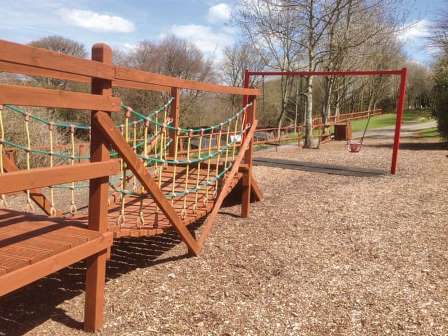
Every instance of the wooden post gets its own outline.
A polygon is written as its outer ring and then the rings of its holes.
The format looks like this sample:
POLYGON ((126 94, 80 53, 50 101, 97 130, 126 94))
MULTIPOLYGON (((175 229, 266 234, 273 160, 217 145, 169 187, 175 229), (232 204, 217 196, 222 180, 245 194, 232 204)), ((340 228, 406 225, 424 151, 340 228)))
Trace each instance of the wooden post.
MULTIPOLYGON (((250 206, 251 189, 252 169, 252 165, 253 149, 254 139, 252 139, 249 144, 248 148, 244 156, 244 161, 248 168, 243 174, 242 181, 242 200, 241 217, 246 218, 249 216, 250 206)), ((253 125, 255 120, 256 104, 256 96, 249 96, 248 102, 252 103, 252 106, 247 110, 246 123, 245 128, 247 124, 253 125)))
MULTIPOLYGON (((85 330, 93 332, 101 328, 103 321, 104 299, 105 271, 106 263, 107 249, 87 259, 86 287, 85 310, 85 322, 84 326, 85 330)), ((107 231, 108 225, 107 221, 108 203, 108 177, 104 177, 90 180, 89 191, 89 229, 101 232, 107 231)), ((109 112, 97 111, 92 111, 91 116, 92 125, 91 134, 91 144, 90 153, 92 162, 108 160, 110 156, 107 144, 98 126, 95 122, 95 117, 102 114, 109 115, 109 112)), ((105 44, 95 44, 92 48, 92 60, 108 64, 112 64, 112 51, 110 47, 105 44)), ((106 96, 112 96, 112 81, 96 78, 92 78, 91 89, 91 93, 106 96)))
POLYGON ((87 157, 87 148, 86 144, 82 143, 80 145, 79 143, 78 150, 79 162, 88 162, 89 160, 84 157, 87 157))
MULTIPOLYGON (((172 119, 172 126, 176 128, 179 127, 180 121, 180 91, 177 87, 172 87, 171 90, 171 95, 174 99, 172 103, 171 102, 170 116, 172 119)), ((177 134, 176 130, 170 130, 170 137, 172 141, 169 147, 169 153, 170 157, 174 157, 176 148, 175 149, 176 144, 176 140, 177 134)))

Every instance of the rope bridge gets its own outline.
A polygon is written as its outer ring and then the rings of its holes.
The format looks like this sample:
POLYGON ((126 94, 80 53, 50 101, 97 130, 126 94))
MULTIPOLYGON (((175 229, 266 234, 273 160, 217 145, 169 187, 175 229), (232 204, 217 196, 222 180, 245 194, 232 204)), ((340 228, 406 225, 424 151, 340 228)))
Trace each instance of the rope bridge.
MULTIPOLYGON (((114 125, 154 179, 160 189, 184 222, 190 223, 210 212, 225 177, 232 167, 243 140, 251 125, 245 122, 246 112, 252 103, 248 104, 221 123, 201 128, 189 128, 175 127, 168 111, 175 98, 170 98, 164 105, 150 113, 138 112, 128 106, 122 105, 124 121, 114 125)), ((86 146, 89 146, 91 128, 90 124, 74 123, 49 120, 27 110, 11 105, 4 105, 0 112, 0 174, 20 168, 28 170, 39 167, 52 167, 90 160, 86 146), (17 131, 19 124, 25 135, 23 142, 14 141, 13 131, 17 131), (46 144, 33 145, 32 129, 42 132, 38 139, 46 144), (12 118, 16 123, 15 129, 4 127, 12 118), (12 151, 14 155, 4 155, 12 151)), ((116 236, 136 236, 160 233, 166 228, 170 227, 170 223, 150 194, 146 192, 144 187, 132 172, 117 151, 110 151, 110 157, 120 159, 120 174, 110 177, 109 226, 116 236)), ((80 181, 67 184, 50 186, 44 190, 26 190, 25 197, 24 212, 36 212, 35 203, 50 216, 63 215, 82 220, 87 220, 86 213, 80 210, 83 201, 78 198, 86 199, 86 191, 89 185, 80 181)), ((2 208, 9 208, 13 207, 4 194, 0 198, 2 208)), ((232 187, 238 182, 238 174, 233 182, 232 187)))
POLYGON ((153 235, 175 229, 191 255, 200 255, 219 210, 225 201, 239 200, 242 217, 248 217, 251 200, 260 200, 261 194, 252 173, 253 140, 256 128, 256 101, 260 93, 258 89, 234 87, 177 78, 112 64, 112 49, 104 44, 94 44, 90 60, 0 40, 0 71, 19 75, 20 85, 0 83, 0 297, 79 261, 86 260, 85 331, 98 331, 103 321, 106 262, 114 237, 153 235), (181 90, 208 92, 217 95, 237 95, 243 99, 242 108, 218 124, 200 128, 186 128, 179 125, 181 90), (160 107, 150 113, 135 110, 122 104, 121 98, 113 95, 116 88, 159 92, 165 99, 160 107), (77 83, 83 92, 70 89, 37 87, 26 76, 48 78, 77 83), (186 226, 204 218, 196 236, 186 226), (54 116, 63 113, 65 118, 54 116), (18 194, 24 197, 9 197, 18 194))

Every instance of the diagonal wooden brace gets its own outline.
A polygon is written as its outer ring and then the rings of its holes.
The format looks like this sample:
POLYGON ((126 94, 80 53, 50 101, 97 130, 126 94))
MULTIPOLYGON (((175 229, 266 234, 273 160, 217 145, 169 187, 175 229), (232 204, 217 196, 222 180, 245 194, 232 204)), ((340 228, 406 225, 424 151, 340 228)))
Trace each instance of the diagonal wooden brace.
POLYGON ((214 221, 217 214, 228 193, 230 192, 230 186, 236 173, 238 172, 240 165, 244 157, 246 151, 255 134, 257 123, 256 119, 251 126, 240 148, 240 151, 233 164, 232 168, 229 173, 225 177, 225 181, 216 200, 213 208, 207 218, 200 236, 198 241, 200 249, 202 250, 204 243, 210 232, 214 221))
POLYGON ((165 197, 163 193, 158 186, 157 183, 149 173, 147 169, 130 146, 126 142, 112 120, 109 115, 103 114, 97 114, 92 121, 98 124, 100 130, 107 139, 119 153, 129 168, 149 193, 153 196, 154 200, 165 215, 175 228, 188 247, 189 251, 195 255, 196 255, 200 252, 199 245, 176 212, 170 203, 165 197))

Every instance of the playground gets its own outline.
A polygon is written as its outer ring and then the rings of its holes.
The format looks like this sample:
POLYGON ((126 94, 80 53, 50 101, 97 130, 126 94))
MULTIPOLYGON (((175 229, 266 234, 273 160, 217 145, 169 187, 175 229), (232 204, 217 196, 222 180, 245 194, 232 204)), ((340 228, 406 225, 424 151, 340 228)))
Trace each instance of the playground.
MULTIPOLYGON (((447 209, 444 195, 448 181, 439 174, 448 168, 445 148, 435 139, 419 139, 417 132, 403 132, 399 172, 396 176, 385 175, 368 177, 328 174, 259 166, 253 168, 264 194, 264 201, 252 204, 251 216, 246 220, 239 217, 239 206, 221 208, 214 231, 206 243, 207 253, 197 259, 185 256, 185 250, 174 232, 151 238, 123 238, 114 244, 107 272, 104 335, 205 334, 211 329, 218 335, 376 334, 445 334, 447 330, 446 304, 447 274, 445 265, 447 256, 445 214, 447 209)), ((29 331, 33 335, 45 335, 51 332, 60 335, 81 334, 84 302, 82 279, 85 265, 81 263, 52 275, 2 299, 0 311, 1 325, 0 334, 13 335, 29 331)), ((318 162, 322 158, 339 165, 379 166, 387 170, 392 138, 388 136, 382 139, 368 138, 365 149, 355 156, 345 151, 343 142, 335 142, 324 145, 318 150, 298 150, 290 146, 256 152, 254 157, 300 160, 318 162)))
POLYGON ((55 333, 59 335, 101 331, 105 334, 208 334, 285 334, 368 333, 429 328, 444 328, 443 305, 443 256, 442 221, 444 180, 438 175, 447 163, 442 142, 430 136, 435 122, 407 117, 404 110, 407 70, 295 72, 286 76, 315 77, 393 77, 394 125, 380 125, 389 115, 376 108, 311 119, 294 125, 294 137, 278 128, 276 143, 260 139, 260 135, 276 131, 258 128, 257 105, 263 91, 248 84, 250 75, 280 75, 276 73, 246 71, 243 88, 172 77, 112 64, 112 50, 107 44, 94 44, 90 60, 0 40, 0 71, 77 82, 84 90, 37 87, 27 82, 0 84, 0 296, 0 335, 55 333), (183 101, 190 90, 241 99, 217 122, 204 125, 185 125, 183 101), (137 110, 125 103, 119 89, 157 92, 158 105, 148 110, 137 110), (56 118, 58 110, 67 112, 64 120, 56 118), (365 122, 352 133, 352 122, 365 122), (323 132, 333 126, 333 135, 323 132), (367 128, 372 118, 375 128, 367 128))

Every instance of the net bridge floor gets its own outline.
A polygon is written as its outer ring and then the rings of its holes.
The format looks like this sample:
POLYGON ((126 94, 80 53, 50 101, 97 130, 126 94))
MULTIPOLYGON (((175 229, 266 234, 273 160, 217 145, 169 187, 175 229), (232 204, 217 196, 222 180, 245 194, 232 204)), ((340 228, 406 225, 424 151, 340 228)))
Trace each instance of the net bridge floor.
MULTIPOLYGON (((122 196, 117 192, 112 195, 109 202, 108 219, 109 227, 116 238, 127 236, 135 237, 157 235, 173 228, 171 223, 158 206, 150 194, 143 197, 128 194, 124 198, 124 207, 122 207, 122 196)), ((210 170, 209 176, 204 168, 198 169, 196 165, 189 167, 187 189, 196 191, 185 195, 177 196, 173 200, 167 199, 187 226, 205 217, 213 208, 216 196, 216 186, 220 187, 225 178, 220 179, 217 184, 213 183, 206 183, 215 175, 215 169, 210 170)), ((153 175, 165 195, 175 192, 184 193, 187 179, 187 171, 186 167, 165 166, 162 171, 160 180, 158 174, 153 175), (175 168, 176 179, 173 178, 175 168)), ((127 189, 141 190, 140 185, 130 178, 127 189)), ((236 186, 242 174, 236 173, 228 192, 236 186)), ((87 222, 87 214, 75 217, 77 221, 87 222)))

